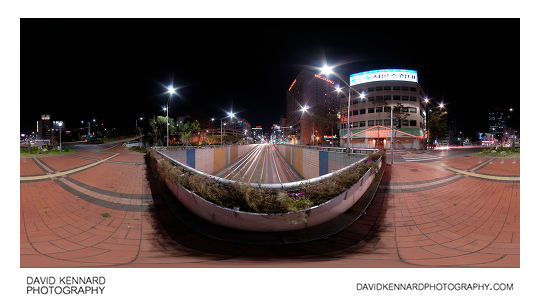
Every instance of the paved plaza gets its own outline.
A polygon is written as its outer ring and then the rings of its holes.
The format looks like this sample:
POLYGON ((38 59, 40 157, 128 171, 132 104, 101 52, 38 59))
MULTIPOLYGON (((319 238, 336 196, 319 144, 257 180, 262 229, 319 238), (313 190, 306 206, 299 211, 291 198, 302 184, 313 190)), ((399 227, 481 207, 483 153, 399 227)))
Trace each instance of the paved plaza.
POLYGON ((368 211, 345 231, 325 239, 297 244, 266 246, 215 240, 193 230, 167 207, 172 202, 170 193, 155 181, 147 168, 144 155, 127 150, 117 144, 79 148, 77 153, 70 155, 20 159, 20 210, 21 267, 520 267, 520 158, 492 158, 463 155, 426 161, 402 161, 386 167, 383 179, 368 211))

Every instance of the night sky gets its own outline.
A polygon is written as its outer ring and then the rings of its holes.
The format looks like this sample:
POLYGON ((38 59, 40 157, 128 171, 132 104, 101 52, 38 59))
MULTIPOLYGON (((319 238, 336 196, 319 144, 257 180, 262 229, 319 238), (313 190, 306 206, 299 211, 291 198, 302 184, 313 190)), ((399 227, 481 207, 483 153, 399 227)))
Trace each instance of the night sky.
POLYGON ((181 86, 178 97, 171 102, 170 115, 174 117, 188 114, 203 123, 212 117, 221 118, 231 108, 254 126, 261 125, 267 129, 285 115, 286 91, 301 68, 321 66, 326 58, 329 65, 341 65, 334 70, 345 75, 373 69, 400 68, 417 70, 421 86, 435 102, 442 100, 447 104, 449 120, 454 121, 457 129, 471 135, 476 131, 487 131, 487 110, 494 107, 514 108, 513 128, 519 129, 519 46, 519 19, 237 19, 163 19, 119 20, 21 19, 21 132, 33 130, 42 113, 51 114, 52 120, 64 120, 68 129, 78 127, 81 121, 96 118, 110 127, 134 129, 136 117, 163 114, 161 107, 167 100, 164 86, 174 79, 174 86, 181 86))

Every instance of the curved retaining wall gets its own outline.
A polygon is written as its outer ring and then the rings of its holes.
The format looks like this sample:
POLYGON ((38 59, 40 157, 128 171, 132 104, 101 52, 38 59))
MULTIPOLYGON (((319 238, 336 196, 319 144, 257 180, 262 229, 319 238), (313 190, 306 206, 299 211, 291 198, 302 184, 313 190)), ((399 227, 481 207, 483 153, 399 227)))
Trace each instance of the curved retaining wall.
MULTIPOLYGON (((276 232, 298 230, 314 226, 328 221, 343 213, 355 204, 366 191, 374 180, 376 174, 370 168, 360 180, 349 189, 336 197, 320 205, 296 212, 277 214, 264 214, 245 212, 222 207, 206 200, 178 184, 167 181, 167 185, 170 190, 183 205, 197 215, 211 222, 222 226, 246 231, 269 232, 276 232)), ((376 162, 379 169, 382 163, 382 157, 376 162)))

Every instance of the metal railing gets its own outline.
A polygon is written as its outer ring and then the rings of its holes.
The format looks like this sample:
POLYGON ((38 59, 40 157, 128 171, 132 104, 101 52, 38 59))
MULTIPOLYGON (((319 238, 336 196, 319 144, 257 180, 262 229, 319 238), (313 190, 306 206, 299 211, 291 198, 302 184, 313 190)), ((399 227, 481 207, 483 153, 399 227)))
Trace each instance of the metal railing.
POLYGON ((186 165, 172 158, 168 155, 162 152, 163 151, 156 150, 156 152, 169 160, 184 169, 202 176, 210 178, 219 182, 227 184, 250 185, 253 187, 271 189, 290 189, 299 187, 305 184, 314 183, 328 178, 334 175, 345 171, 357 164, 359 164, 367 160, 369 157, 365 157, 340 169, 324 175, 314 178, 293 182, 274 184, 261 184, 249 183, 238 181, 226 179, 209 174, 196 169, 186 165))

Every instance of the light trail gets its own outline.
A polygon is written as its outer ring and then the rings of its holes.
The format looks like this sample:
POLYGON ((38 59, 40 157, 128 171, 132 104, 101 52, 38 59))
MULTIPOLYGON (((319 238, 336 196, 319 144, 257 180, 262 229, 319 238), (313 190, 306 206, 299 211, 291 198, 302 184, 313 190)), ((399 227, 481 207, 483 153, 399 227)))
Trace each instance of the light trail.
POLYGON ((264 184, 277 184, 297 181, 303 179, 283 158, 274 144, 262 144, 255 147, 230 165, 214 174, 227 179, 249 183, 264 184))

